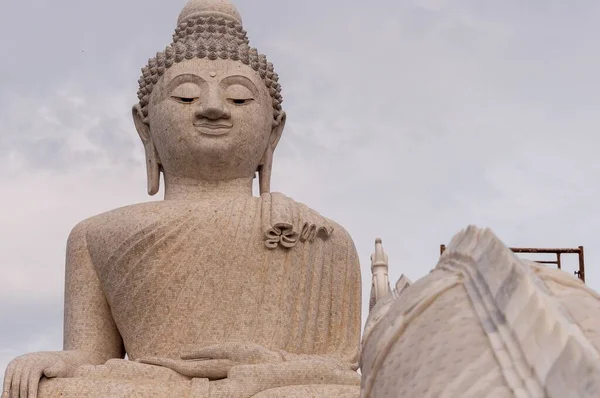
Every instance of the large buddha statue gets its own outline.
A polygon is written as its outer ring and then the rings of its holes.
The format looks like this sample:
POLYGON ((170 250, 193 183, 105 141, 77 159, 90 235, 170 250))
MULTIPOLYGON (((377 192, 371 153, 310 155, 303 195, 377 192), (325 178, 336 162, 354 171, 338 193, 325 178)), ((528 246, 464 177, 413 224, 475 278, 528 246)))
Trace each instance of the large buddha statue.
POLYGON ((360 377, 356 371, 360 336, 361 287, 359 262, 353 242, 344 228, 282 194, 269 192, 273 154, 284 129, 286 116, 282 109, 281 87, 272 65, 249 44, 238 11, 226 0, 191 0, 181 13, 172 43, 148 62, 140 79, 139 102, 133 108, 133 119, 145 149, 149 194, 158 192, 161 172, 165 183, 165 200, 127 206, 85 220, 72 229, 67 246, 64 330, 64 351, 27 354, 13 360, 6 370, 2 398, 18 397, 358 397, 360 377), (253 179, 258 172, 260 197, 252 196, 253 179))

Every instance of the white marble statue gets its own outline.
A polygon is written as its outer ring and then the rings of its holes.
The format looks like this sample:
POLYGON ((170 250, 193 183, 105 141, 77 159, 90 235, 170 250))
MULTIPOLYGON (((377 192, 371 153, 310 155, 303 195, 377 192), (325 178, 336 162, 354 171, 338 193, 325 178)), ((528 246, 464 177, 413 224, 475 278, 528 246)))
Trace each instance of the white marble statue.
POLYGON ((401 279, 392 293, 380 299, 372 309, 363 335, 361 398, 411 398, 415 397, 462 398, 600 398, 600 297, 579 280, 563 271, 549 268, 519 258, 488 230, 469 227, 454 238, 431 273, 413 284, 401 279))

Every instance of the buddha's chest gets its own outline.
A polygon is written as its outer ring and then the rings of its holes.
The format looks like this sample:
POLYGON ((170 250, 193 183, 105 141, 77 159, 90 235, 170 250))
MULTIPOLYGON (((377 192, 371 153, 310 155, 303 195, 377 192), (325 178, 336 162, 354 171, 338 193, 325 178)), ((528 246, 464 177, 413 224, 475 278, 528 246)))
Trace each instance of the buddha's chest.
POLYGON ((91 251, 93 263, 105 294, 112 308, 137 304, 144 305, 156 301, 185 300, 187 295, 207 294, 224 298, 245 289, 246 283, 264 272, 265 258, 269 251, 265 246, 261 231, 260 208, 241 202, 217 207, 181 209, 176 212, 165 211, 161 214, 156 214, 123 221, 120 229, 108 232, 110 238, 95 244, 95 250, 91 251))

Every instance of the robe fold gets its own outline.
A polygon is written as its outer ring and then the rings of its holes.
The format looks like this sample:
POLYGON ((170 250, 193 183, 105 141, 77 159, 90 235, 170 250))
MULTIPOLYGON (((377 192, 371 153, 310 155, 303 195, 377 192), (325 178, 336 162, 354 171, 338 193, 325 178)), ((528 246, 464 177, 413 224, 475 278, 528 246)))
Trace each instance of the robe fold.
POLYGON ((289 353, 323 356, 354 365, 357 361, 360 333, 361 288, 359 263, 353 241, 343 228, 306 207, 280 194, 268 194, 261 197, 239 197, 210 202, 172 201, 154 202, 122 208, 95 217, 88 223, 87 240, 91 259, 129 358, 156 357, 178 358, 183 347, 204 347, 226 342, 251 342, 273 350, 282 350, 289 353), (282 234, 296 239, 292 246, 265 244, 286 218, 290 220, 290 229, 282 234))

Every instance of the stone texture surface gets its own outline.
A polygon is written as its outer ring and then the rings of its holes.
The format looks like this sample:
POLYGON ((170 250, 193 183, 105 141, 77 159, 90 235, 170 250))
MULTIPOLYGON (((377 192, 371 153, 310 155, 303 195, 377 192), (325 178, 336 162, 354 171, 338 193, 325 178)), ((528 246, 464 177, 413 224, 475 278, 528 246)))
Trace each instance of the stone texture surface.
POLYGON ((238 11, 229 1, 193 0, 183 10, 171 45, 149 61, 140 80, 139 103, 132 108, 134 122, 145 149, 149 194, 158 192, 161 173, 165 182, 165 200, 120 208, 83 221, 74 228, 68 240, 65 293, 64 351, 27 354, 15 359, 7 368, 2 397, 265 397, 358 397, 360 378, 357 368, 360 333, 361 290, 360 269, 353 241, 342 227, 286 196, 269 191, 273 154, 285 126, 280 84, 271 64, 249 45, 238 11), (258 172, 260 197, 252 196, 252 181, 258 172))
POLYGON ((547 268, 518 258, 489 231, 470 227, 455 237, 442 256, 434 271, 411 286, 401 282, 402 290, 382 299, 373 309, 367 322, 361 359, 361 397, 503 397, 529 398, 536 397, 600 397, 600 362, 599 358, 600 330, 600 297, 577 279, 562 271, 547 268))

